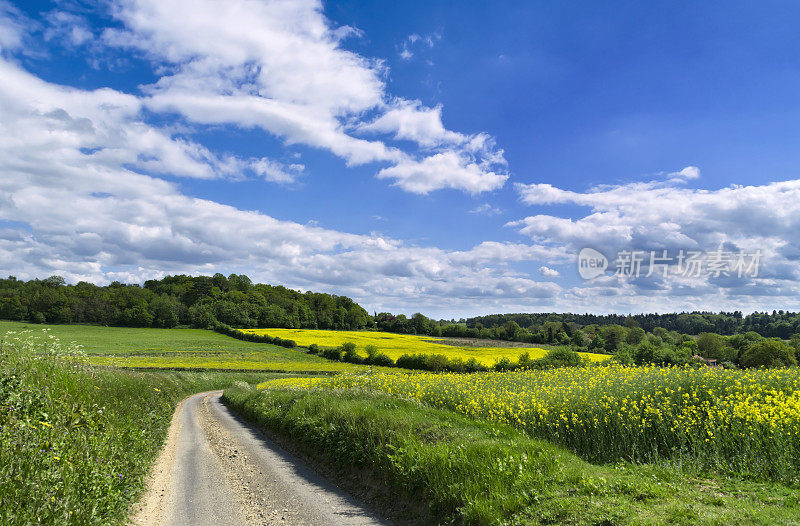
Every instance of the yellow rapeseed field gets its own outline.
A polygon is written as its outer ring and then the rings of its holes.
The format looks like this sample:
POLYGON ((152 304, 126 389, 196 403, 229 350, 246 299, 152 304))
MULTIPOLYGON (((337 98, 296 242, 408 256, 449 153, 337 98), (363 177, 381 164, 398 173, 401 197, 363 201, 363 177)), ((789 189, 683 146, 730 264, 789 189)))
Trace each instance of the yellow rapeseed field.
MULTIPOLYGON (((306 347, 314 343, 322 347, 337 347, 347 342, 355 343, 361 354, 365 355, 363 350, 366 345, 373 345, 394 360, 404 354, 441 354, 451 359, 458 358, 466 360, 473 358, 485 365, 490 366, 505 357, 515 361, 522 353, 527 352, 533 360, 544 357, 548 351, 540 348, 532 347, 470 347, 441 344, 442 338, 371 331, 347 331, 296 329, 271 329, 244 329, 242 331, 294 340, 298 345, 306 347)), ((593 361, 608 360, 608 355, 589 353, 579 353, 586 359, 593 361)))
POLYGON ((364 389, 420 401, 480 419, 510 424, 525 430, 532 435, 563 444, 589 459, 600 461, 623 459, 647 461, 659 458, 680 458, 695 461, 706 467, 800 483, 800 368, 740 371, 703 367, 636 367, 615 365, 503 373, 449 374, 418 373, 412 375, 392 372, 368 375, 342 375, 325 379, 284 380, 262 384, 260 388, 283 387, 333 389, 364 389))

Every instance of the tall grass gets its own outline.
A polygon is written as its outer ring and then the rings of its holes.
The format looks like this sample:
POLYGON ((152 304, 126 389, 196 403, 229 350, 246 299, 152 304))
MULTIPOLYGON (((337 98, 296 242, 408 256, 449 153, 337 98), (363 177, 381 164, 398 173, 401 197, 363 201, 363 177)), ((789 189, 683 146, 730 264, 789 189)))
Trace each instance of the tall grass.
POLYGON ((266 376, 198 373, 140 373, 116 370, 97 370, 88 365, 80 348, 60 342, 57 338, 40 331, 38 337, 28 333, 4 333, 0 342, 0 513, 0 524, 124 524, 129 506, 140 490, 146 473, 162 445, 176 402, 191 392, 223 387, 237 380, 254 382, 266 376))

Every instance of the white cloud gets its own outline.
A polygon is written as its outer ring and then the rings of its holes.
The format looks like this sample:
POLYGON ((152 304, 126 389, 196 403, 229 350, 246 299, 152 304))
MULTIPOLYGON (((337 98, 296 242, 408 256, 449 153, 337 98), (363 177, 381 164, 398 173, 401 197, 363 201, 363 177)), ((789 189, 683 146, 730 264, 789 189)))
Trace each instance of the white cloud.
POLYGON ((418 101, 398 100, 390 109, 371 122, 359 125, 358 130, 368 132, 393 133, 396 139, 413 141, 425 147, 432 147, 444 144, 460 144, 468 142, 469 138, 462 134, 445 129, 442 120, 442 109, 441 105, 431 108, 425 107, 418 101))
POLYGON ((561 247, 575 256, 583 247, 592 247, 604 253, 611 261, 620 250, 668 250, 673 257, 681 250, 694 250, 707 253, 721 247, 727 252, 762 253, 760 275, 754 279, 681 278, 673 274, 666 279, 635 280, 627 282, 622 278, 609 277, 572 290, 573 298, 587 302, 598 301, 609 287, 618 287, 617 293, 630 296, 624 301, 640 310, 652 310, 648 301, 658 296, 659 310, 694 307, 701 309, 723 308, 745 310, 745 305, 758 305, 756 296, 779 309, 799 303, 793 298, 800 290, 797 284, 800 255, 795 248, 800 240, 800 179, 755 186, 735 186, 713 190, 685 188, 686 180, 696 178, 700 171, 694 167, 668 175, 668 180, 641 182, 593 188, 585 192, 563 190, 547 184, 515 185, 522 201, 530 205, 571 204, 589 208, 574 218, 537 214, 508 224, 540 245, 561 247))
POLYGON ((700 168, 693 166, 688 166, 677 172, 670 174, 671 175, 678 179, 688 179, 686 180, 696 179, 700 177, 700 168))
POLYGON ((49 26, 44 30, 44 39, 49 40, 58 39, 70 46, 80 46, 95 39, 93 33, 86 19, 74 14, 61 11, 51 11, 44 16, 49 26))
MULTIPOLYGON (((334 28, 323 15, 320 1, 277 0, 273 2, 193 0, 118 0, 114 14, 126 26, 122 29, 106 29, 103 38, 107 44, 135 49, 144 53, 163 74, 155 84, 144 87, 146 108, 161 113, 175 113, 192 122, 206 125, 225 124, 261 128, 291 144, 302 144, 328 150, 352 165, 381 162, 393 165, 379 172, 383 178, 397 173, 396 187, 418 193, 419 184, 405 185, 410 166, 429 164, 428 153, 389 146, 382 141, 354 137, 351 132, 390 134, 396 139, 416 141, 423 149, 435 148, 445 156, 472 157, 474 162, 460 162, 457 173, 426 171, 425 180, 441 178, 440 182, 425 183, 424 188, 456 188, 472 193, 493 190, 502 185, 506 177, 498 177, 498 169, 506 162, 487 134, 465 135, 443 128, 440 107, 428 108, 418 103, 390 97, 383 79, 388 71, 380 60, 372 60, 342 48, 340 40, 355 33, 353 29, 334 28), (375 116, 370 123, 363 120, 366 115, 375 116), (463 175, 468 166, 469 178, 463 175), (476 184, 474 178, 486 180, 476 184)), ((432 45, 435 37, 416 37, 432 45)))
POLYGON ((479 215, 486 215, 490 216, 502 214, 500 213, 504 212, 500 209, 495 207, 487 203, 484 203, 470 210, 469 213, 479 215))
POLYGON ((5 80, 0 89, 0 107, 4 110, 0 130, 4 145, 12 145, 16 157, 24 157, 33 167, 40 156, 57 155, 69 156, 71 162, 78 166, 89 159, 106 166, 129 165, 147 173, 199 178, 242 177, 251 163, 229 155, 218 156, 201 145, 179 137, 172 137, 166 132, 145 124, 141 119, 142 104, 136 97, 108 89, 85 91, 48 84, 6 61, 0 61, 0 75, 5 80), (46 126, 46 134, 39 128, 44 122, 46 126), (53 150, 67 147, 72 150, 53 150))
POLYGON ((262 176, 265 180, 280 183, 293 183, 301 173, 305 170, 305 165, 294 163, 287 165, 265 158, 252 162, 252 168, 255 173, 262 176))
POLYGON ((26 30, 25 19, 16 7, 10 3, 4 0, 0 0, 0 51, 12 50, 21 47, 26 30))
POLYGON ((550 268, 546 266, 542 266, 539 268, 539 272, 542 276, 550 278, 556 278, 560 276, 560 274, 557 270, 550 268))
POLYGON ((426 194, 432 191, 447 188, 459 189, 475 194, 498 189, 503 186, 508 178, 507 174, 488 171, 468 157, 449 151, 435 154, 418 161, 408 159, 378 172, 377 177, 395 179, 395 185, 400 187, 407 191, 420 194, 426 194))
POLYGON ((550 239, 575 246, 599 240, 615 246, 636 246, 648 247, 657 245, 713 248, 721 242, 756 244, 760 242, 771 245, 770 240, 794 240, 800 221, 800 179, 757 186, 736 186, 715 190, 706 190, 682 188, 671 182, 645 182, 591 189, 587 192, 566 191, 545 184, 515 185, 523 202, 529 204, 569 203, 589 207, 592 212, 577 220, 545 215, 532 216, 511 225, 521 227, 522 232, 533 237, 550 239))
POLYGON ((441 40, 441 35, 438 33, 434 33, 427 35, 422 35, 414 33, 405 38, 400 48, 399 55, 403 60, 408 61, 412 59, 416 53, 411 49, 416 49, 433 48, 437 41, 441 40))

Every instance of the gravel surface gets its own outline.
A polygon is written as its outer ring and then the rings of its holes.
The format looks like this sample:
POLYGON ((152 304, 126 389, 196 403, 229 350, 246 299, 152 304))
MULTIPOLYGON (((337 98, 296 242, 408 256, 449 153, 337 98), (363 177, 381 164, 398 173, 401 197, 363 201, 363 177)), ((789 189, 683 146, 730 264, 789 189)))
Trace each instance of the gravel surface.
POLYGON ((229 525, 356 525, 360 526, 386 524, 345 493, 321 477, 301 461, 266 438, 257 430, 233 414, 220 401, 221 391, 195 395, 186 399, 176 409, 165 446, 151 474, 145 496, 133 511, 131 524, 176 526, 229 525))

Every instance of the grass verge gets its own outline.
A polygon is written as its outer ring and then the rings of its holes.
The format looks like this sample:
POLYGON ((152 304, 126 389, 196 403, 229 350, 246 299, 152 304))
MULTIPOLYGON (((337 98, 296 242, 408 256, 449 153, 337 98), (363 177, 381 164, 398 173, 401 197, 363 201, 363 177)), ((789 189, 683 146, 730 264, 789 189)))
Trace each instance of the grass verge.
POLYGON ((699 479, 671 465, 592 465, 562 448, 545 441, 534 439, 509 426, 475 421, 453 413, 385 395, 365 392, 268 389, 259 391, 241 386, 227 388, 222 399, 235 411, 316 464, 340 483, 371 501, 400 523, 421 524, 692 524, 800 524, 800 499, 797 491, 778 484, 757 484, 721 477, 699 479))
POLYGON ((160 450, 176 403, 190 393, 226 387, 235 382, 256 382, 270 376, 262 374, 166 372, 146 373, 132 371, 92 368, 73 347, 63 345, 51 336, 32 336, 6 333, 0 345, 0 505, 0 524, 124 524, 130 506, 141 490, 146 473, 160 450))

